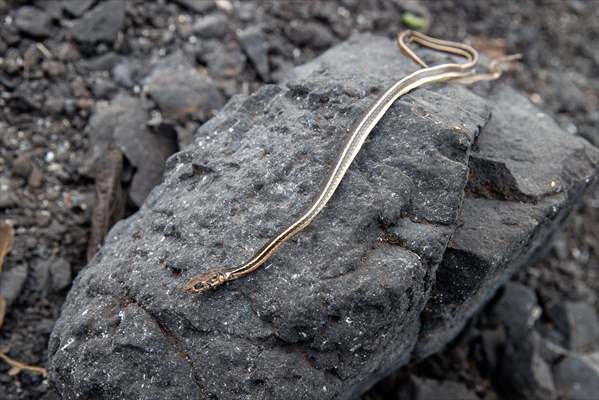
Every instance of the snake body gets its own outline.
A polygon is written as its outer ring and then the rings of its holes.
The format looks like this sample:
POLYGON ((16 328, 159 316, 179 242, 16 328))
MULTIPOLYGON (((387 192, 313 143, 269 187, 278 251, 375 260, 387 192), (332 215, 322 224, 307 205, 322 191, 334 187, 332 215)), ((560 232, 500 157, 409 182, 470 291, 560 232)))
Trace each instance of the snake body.
POLYGON ((288 227, 279 233, 259 250, 245 263, 236 267, 214 269, 191 278, 184 287, 187 292, 200 293, 217 287, 226 282, 240 278, 260 268, 283 244, 310 224, 332 197, 357 154, 373 129, 397 99, 415 89, 433 83, 451 80, 465 80, 469 82, 486 79, 496 79, 498 73, 474 75, 478 60, 478 54, 475 49, 465 44, 437 39, 418 32, 404 31, 398 35, 397 39, 400 50, 423 68, 418 70, 399 80, 377 98, 372 105, 358 121, 354 124, 349 137, 318 197, 306 211, 288 227), (463 63, 447 63, 430 67, 423 61, 407 46, 410 41, 431 49, 464 57, 467 61, 463 63))

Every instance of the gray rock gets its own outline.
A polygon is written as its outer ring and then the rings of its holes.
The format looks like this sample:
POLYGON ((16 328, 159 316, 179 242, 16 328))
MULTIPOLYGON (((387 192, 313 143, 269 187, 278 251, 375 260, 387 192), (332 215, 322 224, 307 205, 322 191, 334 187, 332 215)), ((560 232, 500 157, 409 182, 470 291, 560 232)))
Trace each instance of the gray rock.
POLYGON ((18 297, 28 276, 28 268, 26 264, 19 264, 11 268, 4 268, 0 274, 0 296, 6 299, 7 305, 10 306, 18 297))
POLYGON ((43 173, 42 172, 35 164, 28 178, 28 185, 33 188, 39 188, 42 186, 44 179, 43 173))
POLYGON ((597 314, 593 306, 585 302, 573 302, 567 301, 557 304, 549 309, 549 314, 559 331, 563 334, 566 339, 568 348, 577 351, 590 351, 599 347, 599 322, 597 314))
POLYGON ((269 81, 269 70, 268 49, 269 51, 268 43, 262 31, 259 27, 254 26, 245 29, 238 33, 238 39, 242 48, 256 69, 256 70, 263 81, 269 81))
MULTIPOLYGON (((50 263, 48 259, 37 258, 31 262, 29 269, 29 273, 28 286, 34 290, 34 295, 38 295, 42 296, 46 295, 51 284, 50 281, 50 263)), ((53 226, 57 226, 54 223, 53 226)))
POLYGON ((310 47, 316 49, 321 49, 329 47, 336 41, 329 29, 322 25, 314 22, 297 21, 293 21, 285 27, 285 32, 290 41, 297 46, 302 47, 310 47))
POLYGON ((1 192, 0 190, 0 209, 11 208, 17 205, 18 204, 18 200, 17 196, 14 192, 10 191, 6 191, 2 190, 1 192))
POLYGON ((195 12, 201 13, 209 11, 215 7, 214 0, 174 0, 175 2, 188 9, 195 12))
POLYGON ((190 117, 206 120, 211 116, 214 110, 222 107, 225 99, 208 76, 197 71, 181 53, 177 52, 171 55, 157 65, 149 76, 144 81, 148 93, 157 104, 163 114, 170 118, 184 120, 190 117))
POLYGON ((78 17, 84 14, 93 4, 96 0, 62 0, 62 6, 63 10, 74 17, 78 17))
POLYGON ((110 98, 114 96, 118 92, 118 88, 116 84, 111 80, 107 78, 99 77, 92 81, 91 89, 94 97, 102 99, 110 98))
POLYGON ((111 73, 114 80, 119 83, 123 86, 127 88, 133 87, 134 83, 132 78, 132 74, 129 62, 128 61, 124 61, 115 65, 112 69, 111 73))
POLYGON ((223 37, 230 31, 229 22, 226 16, 222 14, 211 14, 200 18, 193 24, 191 31, 200 38, 207 39, 218 39, 223 37))
POLYGON ((99 161, 105 157, 111 144, 115 144, 125 155, 131 164, 136 170, 133 176, 129 192, 131 198, 136 204, 140 205, 153 187, 159 183, 162 177, 165 161, 176 149, 176 144, 157 135, 152 134, 146 126, 149 116, 145 106, 141 100, 124 95, 119 95, 109 103, 99 103, 86 128, 87 133, 91 141, 91 150, 80 172, 92 178, 96 176, 99 161))
POLYGON ((498 302, 493 309, 493 313, 498 321, 505 326, 508 334, 512 340, 518 340, 528 333, 535 320, 535 309, 538 309, 537 298, 535 292, 528 287, 516 282, 509 282, 505 287, 502 295, 498 302))
POLYGON ((543 359, 542 354, 543 339, 535 332, 530 335, 509 341, 505 351, 500 372, 500 385, 507 393, 509 398, 518 398, 536 400, 549 400, 558 398, 551 369, 547 362, 543 359))
POLYGON ((209 76, 219 79, 230 79, 239 75, 243 70, 246 64, 246 57, 239 49, 235 48, 230 49, 225 46, 218 46, 215 50, 209 53, 206 58, 209 74, 209 76))
POLYGON ((66 71, 66 67, 62 62, 51 60, 47 60, 42 63, 42 69, 49 77, 54 78, 62 76, 66 71))
POLYGON ((47 13, 37 8, 30 6, 22 6, 17 11, 15 17, 15 25, 20 31, 29 35, 42 38, 50 36, 52 32, 52 19, 47 13))
POLYGON ((71 31, 74 38, 80 42, 89 43, 105 42, 109 43, 113 43, 124 25, 125 21, 125 15, 127 3, 120 0, 110 0, 101 2, 95 7, 74 23, 71 31))
POLYGON ((485 329, 481 331, 481 337, 485 359, 489 366, 489 370, 496 370, 500 363, 500 355, 505 347, 506 341, 506 334, 504 330, 499 327, 495 329, 485 329))
POLYGON ((54 259, 50 261, 49 269, 52 289, 55 291, 60 291, 66 288, 70 285, 72 279, 71 276, 71 267, 70 263, 65 259, 60 257, 54 259))
POLYGON ((563 132, 553 120, 534 107, 527 98, 500 84, 495 84, 485 95, 493 106, 492 118, 477 139, 477 149, 470 157, 470 177, 462 210, 462 224, 453 236, 437 273, 434 290, 423 315, 423 327, 414 357, 421 359, 439 350, 462 329, 468 319, 522 266, 531 264, 562 221, 579 202, 581 197, 595 180, 599 152, 583 139, 563 132))
POLYGON ((112 52, 107 52, 107 53, 88 59, 82 60, 81 65, 85 68, 91 71, 108 71, 112 69, 120 61, 120 57, 116 54, 112 52))
MULTIPOLYGON (((391 40, 360 34, 305 65, 294 69, 282 84, 265 86, 249 97, 235 96, 217 116, 197 130, 192 146, 168 159, 163 182, 153 190, 139 212, 112 228, 104 246, 75 282, 49 340, 50 377, 63 398, 217 398, 221 399, 256 398, 344 399, 354 397, 412 357, 422 321, 426 324, 420 335, 420 347, 429 333, 435 347, 452 339, 458 328, 519 265, 528 262, 594 178, 598 152, 582 140, 565 135, 518 94, 500 86, 484 99, 460 85, 437 85, 417 90, 394 104, 371 135, 328 207, 306 230, 281 248, 265 268, 205 295, 191 296, 181 290, 188 278, 215 266, 238 265, 313 201, 352 125, 383 89, 415 69, 391 40), (452 234, 452 251, 479 263, 461 263, 455 278, 447 272, 435 286, 435 272, 452 234), (485 170, 487 179, 472 177, 465 201, 469 156, 499 167, 485 170), (421 314, 434 286, 440 309, 421 314), (556 178, 562 191, 545 188, 556 178), (489 185, 496 187, 493 199, 483 189, 489 185), (478 148, 471 148, 479 131, 478 148)), ((533 376, 540 388, 551 392, 546 368, 532 368, 533 376)))
POLYGON ((555 366, 554 371, 557 388, 564 399, 573 400, 583 400, 596 399, 599 393, 599 361, 585 356, 572 354, 566 356, 555 366))
POLYGON ((399 400, 438 400, 442 399, 453 400, 478 400, 479 398, 474 392, 470 390, 462 383, 450 381, 441 381, 413 376, 411 376, 409 383, 405 388, 404 392, 400 393, 399 400))
POLYGON ((355 120, 382 90, 414 68, 389 39, 360 35, 297 70, 285 84, 265 86, 249 98, 237 97, 197 132, 193 145, 169 159, 163 183, 154 190, 138 214, 115 226, 91 264, 77 277, 50 342, 52 380, 65 399, 93 395, 97 398, 270 398, 332 399, 353 397, 408 360, 419 330, 419 315, 429 294, 431 275, 455 226, 467 178, 467 158, 475 136, 490 116, 481 99, 459 85, 440 85, 416 91, 397 102, 377 127, 330 204, 306 231, 285 245, 263 270, 203 296, 189 296, 181 287, 192 276, 212 266, 239 264, 312 201, 355 120), (403 237, 392 234, 389 227, 400 224, 411 228, 403 237), (430 246, 409 248, 410 239, 427 241, 430 246))
POLYGON ((14 160, 12 164, 12 174, 16 176, 20 177, 24 179, 27 179, 33 168, 33 164, 30 155, 25 153, 20 153, 14 160))

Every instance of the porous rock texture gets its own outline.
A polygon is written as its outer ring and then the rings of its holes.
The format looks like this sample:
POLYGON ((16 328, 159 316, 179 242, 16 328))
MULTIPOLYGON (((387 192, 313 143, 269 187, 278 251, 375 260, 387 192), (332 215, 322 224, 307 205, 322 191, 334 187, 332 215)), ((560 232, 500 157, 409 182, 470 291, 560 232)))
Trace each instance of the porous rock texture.
MULTIPOLYGON (((487 100, 458 84, 443 84, 422 88, 396 102, 375 129, 328 206, 306 230, 283 246, 263 270, 198 297, 182 292, 182 285, 192 276, 213 267, 237 265, 289 223, 314 199, 354 122, 382 90, 417 67, 400 54, 391 40, 360 34, 292 72, 282 84, 265 86, 249 97, 236 97, 196 133, 193 145, 168 159, 163 182, 151 192, 140 212, 112 228, 105 245, 76 279, 50 340, 51 378, 63 398, 191 399, 196 398, 241 399, 274 398, 341 399, 354 397, 415 355, 414 348, 426 347, 426 332, 420 333, 420 317, 432 292, 444 291, 435 284, 435 273, 453 233, 458 229, 441 267, 446 269, 449 252, 468 245, 492 260, 482 266, 479 290, 459 291, 465 293, 460 303, 429 308, 423 317, 425 328, 434 319, 439 327, 453 324, 445 311, 452 306, 466 314, 481 304, 513 268, 496 261, 491 251, 478 250, 493 236, 469 236, 468 216, 473 214, 473 225, 495 223, 494 216, 477 217, 477 202, 500 215, 502 210, 494 205, 504 184, 530 205, 553 200, 547 213, 521 206, 514 222, 504 215, 506 230, 522 222, 519 246, 523 255, 547 237, 594 176, 597 153, 583 140, 563 135, 551 124, 528 133, 541 142, 535 134, 560 137, 555 152, 541 157, 546 148, 523 141, 488 137, 521 128, 522 123, 509 110, 525 118, 542 117, 514 91, 490 89, 487 100), (555 174, 560 193, 548 195, 546 178, 555 174), (474 176, 475 160, 497 172, 474 176), (535 175, 530 163, 548 171, 535 175), (586 161, 571 160, 584 153, 586 161), (472 307, 466 300, 477 295, 472 307), (521 156, 530 150, 537 156, 521 156)), ((434 337, 435 348, 452 339, 455 329, 434 337)), ((512 246, 492 250, 512 252, 512 246)), ((518 255, 501 253, 505 259, 518 255)))

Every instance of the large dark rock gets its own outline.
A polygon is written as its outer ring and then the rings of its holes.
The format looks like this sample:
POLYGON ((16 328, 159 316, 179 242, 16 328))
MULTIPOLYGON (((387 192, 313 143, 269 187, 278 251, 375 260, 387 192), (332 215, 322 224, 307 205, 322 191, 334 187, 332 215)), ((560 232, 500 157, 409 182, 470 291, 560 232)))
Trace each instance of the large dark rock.
POLYGON ((439 350, 462 329, 467 321, 518 268, 532 263, 561 222, 580 201, 581 196, 594 180, 599 159, 598 151, 583 139, 564 133, 554 121, 534 107, 524 96, 497 83, 485 95, 492 108, 493 117, 478 138, 476 148, 470 159, 470 177, 461 216, 461 224, 453 236, 437 273, 434 290, 423 314, 423 326, 414 357, 421 359, 439 350))
MULTIPOLYGON (((376 94, 417 67, 399 53, 392 41, 363 34, 333 49, 312 62, 294 70, 284 84, 265 86, 250 97, 234 97, 217 116, 201 127, 190 147, 168 159, 163 183, 154 189, 139 212, 113 228, 104 246, 75 282, 50 340, 50 376, 63 398, 124 398, 147 399, 180 398, 261 398, 334 399, 351 398, 411 358, 420 330, 420 317, 435 281, 435 272, 451 236, 461 222, 458 218, 468 177, 468 161, 476 136, 490 120, 490 109, 505 109, 522 97, 508 90, 486 101, 462 86, 445 84, 419 89, 393 105, 365 145, 329 205, 310 227, 284 246, 262 270, 203 295, 193 296, 182 291, 183 284, 192 276, 213 267, 240 264, 313 201, 354 121, 369 107, 376 94)), ((591 165, 568 162, 566 150, 578 146, 590 156, 596 154, 583 142, 570 136, 544 165, 554 171, 569 170, 571 175, 557 174, 564 189, 548 199, 571 199, 570 180, 594 177, 591 165)), ((516 219, 548 221, 544 234, 567 208, 556 202, 557 212, 545 214, 522 207, 516 219)), ((499 113, 497 124, 508 133, 522 125, 520 120, 499 113)), ((483 136, 504 134, 484 128, 476 152, 482 160, 493 157, 484 152, 483 136)), ((505 279, 506 271, 496 268, 497 274, 482 275, 480 286, 505 279)), ((539 186, 519 184, 520 191, 545 199, 539 186)), ((473 249, 478 241, 486 243, 485 236, 471 237, 473 249)), ((517 159, 520 142, 508 147, 517 159)), ((522 109, 524 116, 538 111, 522 109)), ((448 331, 444 340, 450 340, 454 332, 448 331)), ((477 216, 476 224, 489 222, 477 216)), ((479 295, 477 306, 487 298, 479 295)))

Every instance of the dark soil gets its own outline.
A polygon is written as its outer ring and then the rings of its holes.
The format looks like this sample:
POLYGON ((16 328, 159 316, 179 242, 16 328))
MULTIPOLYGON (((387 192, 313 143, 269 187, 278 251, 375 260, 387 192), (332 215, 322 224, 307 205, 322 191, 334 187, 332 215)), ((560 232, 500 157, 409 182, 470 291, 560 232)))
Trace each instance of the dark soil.
MULTIPOLYGON (((24 267, 29 273, 0 330, 0 349, 22 362, 44 366, 47 341, 69 287, 63 284, 69 269, 73 278, 85 265, 94 205, 94 180, 81 174, 90 146, 86 125, 96 105, 122 92, 144 97, 142 81, 155 61, 180 49, 213 79, 224 98, 251 91, 265 82, 275 82, 290 66, 304 63, 358 30, 391 36, 407 27, 401 23, 405 10, 427 17, 432 35, 449 39, 468 40, 490 56, 520 52, 525 59, 507 80, 531 96, 531 100, 554 115, 565 130, 599 144, 599 10, 599 3, 593 0, 515 1, 442 0, 412 1, 375 0, 240 2, 229 0, 203 1, 127 1, 125 19, 114 37, 105 23, 99 39, 86 39, 77 21, 88 16, 101 1, 95 0, 30 1, 0 0, 0 211, 0 220, 13 223, 16 233, 15 243, 4 264, 5 272, 24 267), (269 51, 252 56, 239 42, 240 30, 258 26, 269 51)), ((513 278, 535 290, 542 306, 557 303, 567 299, 592 303, 599 311, 599 192, 570 218, 559 238, 541 261, 513 278)), ((507 398, 492 369, 481 354, 477 332, 485 328, 487 311, 483 311, 447 350, 419 364, 408 366, 364 396, 373 399, 398 397, 401 385, 413 375, 461 382, 483 399, 507 398)), ((7 375, 9 367, 0 362, 0 391, 2 400, 56 398, 46 379, 26 371, 15 377, 7 375)), ((180 146, 207 117, 188 116, 177 122, 180 146)), ((129 202, 128 213, 136 208, 129 202)))

